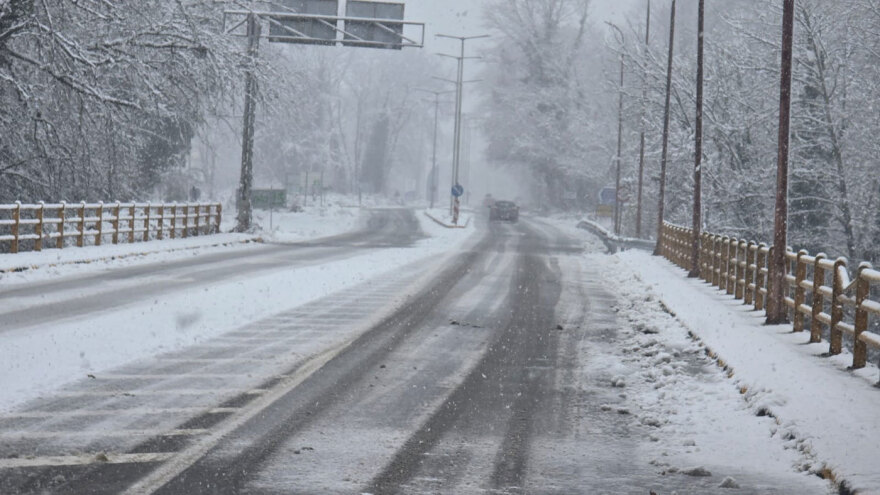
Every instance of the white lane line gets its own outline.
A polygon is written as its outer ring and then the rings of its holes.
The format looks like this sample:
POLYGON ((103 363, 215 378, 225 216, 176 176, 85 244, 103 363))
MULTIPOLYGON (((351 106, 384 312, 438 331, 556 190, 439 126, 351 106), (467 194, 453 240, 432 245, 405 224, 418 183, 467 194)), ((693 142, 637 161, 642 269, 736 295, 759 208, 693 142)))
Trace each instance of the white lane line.
POLYGON ((152 390, 136 389, 114 390, 91 390, 63 392, 55 394, 55 398, 98 397, 142 397, 176 395, 184 396, 199 395, 220 396, 241 394, 260 395, 265 393, 266 389, 222 389, 212 388, 203 390, 197 389, 158 389, 152 390))
POLYGON ((187 429, 183 430, 121 430, 103 431, 99 430, 53 431, 46 431, 24 432, 20 431, 10 432, 0 432, 0 439, 5 440, 38 440, 53 439, 61 437, 66 438, 77 438, 136 437, 168 437, 191 436, 198 436, 207 434, 209 430, 205 429, 187 429))
POLYGON ((146 463, 162 462, 172 457, 173 453, 116 454, 115 454, 102 454, 70 456, 54 456, 0 459, 0 469, 28 468, 74 466, 97 464, 123 464, 146 463))
MULTIPOLYGON (((398 295, 391 297, 372 315, 359 323, 356 329, 349 334, 349 338, 337 345, 315 355, 305 361, 296 371, 270 391, 249 404, 238 414, 221 423, 206 435, 199 438, 188 448, 178 453, 170 460, 128 488, 122 495, 140 495, 154 492, 166 484, 194 464, 222 441, 228 435, 248 422, 311 376, 353 343, 364 333, 378 324, 398 310, 404 299, 398 295)), ((432 269, 417 272, 417 276, 397 293, 417 294, 433 281, 456 253, 440 258, 432 269)))
POLYGON ((170 408, 154 409, 136 408, 93 410, 82 409, 69 411, 30 411, 0 415, 0 420, 35 419, 57 419, 83 417, 108 416, 118 416, 122 414, 134 416, 169 415, 189 415, 212 414, 229 414, 237 412, 239 408, 228 407, 207 409, 193 407, 195 408, 170 408))
POLYGON ((123 374, 97 374, 94 379, 98 382, 103 379, 110 380, 141 379, 160 380, 185 379, 224 379, 241 377, 241 373, 221 373, 213 374, 209 373, 203 374, 196 373, 174 374, 123 374))
POLYGON ((187 449, 177 454, 172 461, 164 464, 150 474, 130 487, 123 494, 128 495, 137 495, 154 492, 173 479, 204 456, 226 436, 253 418, 299 385, 350 345, 358 337, 356 335, 341 344, 317 354, 305 362, 302 366, 280 385, 249 405, 248 409, 243 409, 241 414, 228 420, 209 432, 187 449))
POLYGON ((215 363, 240 363, 244 364, 255 363, 266 363, 268 360, 261 359, 234 357, 224 357, 202 358, 183 358, 161 357, 156 357, 156 361, 174 363, 184 363, 201 364, 206 363, 210 364, 215 363))

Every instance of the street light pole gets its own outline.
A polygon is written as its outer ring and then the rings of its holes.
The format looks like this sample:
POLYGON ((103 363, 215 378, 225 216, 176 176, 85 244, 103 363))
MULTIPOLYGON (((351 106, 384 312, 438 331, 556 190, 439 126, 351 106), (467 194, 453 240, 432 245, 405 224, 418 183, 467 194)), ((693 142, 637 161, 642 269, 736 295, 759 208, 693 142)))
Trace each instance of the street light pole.
MULTIPOLYGON (((489 35, 465 36, 454 36, 443 34, 437 34, 436 37, 455 39, 460 41, 460 56, 454 58, 458 58, 458 70, 456 84, 456 109, 455 120, 454 143, 452 184, 454 188, 459 185, 459 179, 461 135, 462 126, 461 122, 463 102, 463 86, 464 82, 463 78, 465 53, 465 43, 469 40, 489 37, 489 35)), ((457 225, 458 221, 460 202, 459 198, 452 194, 451 212, 453 219, 453 224, 457 225)))
POLYGON ((654 255, 661 255, 660 249, 662 237, 664 217, 666 177, 667 172, 668 147, 671 95, 672 74, 673 64, 675 23, 676 11, 676 0, 672 0, 671 9, 670 32, 669 38, 668 55, 666 90, 662 144, 662 150, 658 210, 657 243, 655 248, 654 255))
POLYGON ((621 203, 620 199, 621 179, 622 153, 623 109, 624 111, 624 87, 625 61, 623 48, 625 44, 625 37, 622 31, 615 25, 609 22, 608 25, 615 29, 620 38, 621 51, 620 54, 620 71, 619 94, 618 117, 617 151, 616 160, 615 200, 614 221, 614 231, 616 235, 620 235, 621 231, 621 203))
POLYGON ((435 110, 434 115, 433 142, 432 161, 432 165, 429 182, 430 186, 430 208, 434 209, 437 189, 437 151, 438 129, 440 96, 454 92, 455 91, 439 91, 417 88, 416 90, 432 94, 434 97, 435 110))
POLYGON ((787 237, 788 166, 790 139, 790 117, 791 105, 793 28, 795 0, 784 0, 780 101, 778 140, 777 187, 776 195, 775 214, 774 243, 770 267, 770 283, 766 324, 780 324, 785 322, 787 318, 784 296, 787 237))
POLYGON ((651 0, 647 1, 647 13, 645 43, 645 65, 643 73, 642 110, 640 141, 637 202, 636 217, 636 238, 642 238, 642 232, 643 185, 645 158, 646 134, 646 123, 645 119, 648 84, 647 61, 650 44, 651 6, 651 0))

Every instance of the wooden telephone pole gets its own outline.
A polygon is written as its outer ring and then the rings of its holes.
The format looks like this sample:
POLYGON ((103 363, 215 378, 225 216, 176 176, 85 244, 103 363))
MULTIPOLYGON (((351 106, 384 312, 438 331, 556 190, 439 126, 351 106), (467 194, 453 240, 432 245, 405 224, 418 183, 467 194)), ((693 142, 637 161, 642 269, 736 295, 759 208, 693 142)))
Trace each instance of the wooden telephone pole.
POLYGON ((702 186, 701 182, 702 170, 703 118, 704 46, 704 0, 699 0, 698 15, 698 62, 697 77, 695 139, 694 195, 693 206, 692 264, 688 277, 695 278, 700 277, 700 248, 702 220, 701 210, 702 186))
POLYGON ((247 18, 248 57, 245 78, 245 97, 243 125, 241 172, 238 194, 238 211, 236 232, 245 232, 251 228, 252 216, 251 192, 253 185, 253 161, 254 149, 255 105, 257 86, 255 71, 255 65, 258 54, 260 34, 260 24, 256 15, 250 13, 247 18))
POLYGON ((787 320, 786 308, 784 302, 784 292, 786 269, 787 228, 788 170, 790 135, 790 117, 791 103, 793 31, 795 0, 784 0, 780 100, 778 141, 777 185, 775 209, 775 223, 773 252, 771 258, 767 320, 767 324, 781 324, 787 320))

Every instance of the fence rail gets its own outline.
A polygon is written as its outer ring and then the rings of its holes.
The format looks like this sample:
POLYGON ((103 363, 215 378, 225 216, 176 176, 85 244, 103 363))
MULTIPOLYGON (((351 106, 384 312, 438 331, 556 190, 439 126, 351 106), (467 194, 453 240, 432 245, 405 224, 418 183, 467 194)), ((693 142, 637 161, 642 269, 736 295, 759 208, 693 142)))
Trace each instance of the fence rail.
POLYGON ((137 203, 93 203, 23 204, 18 202, 10 205, 0 205, 0 252, 42 251, 45 247, 63 248, 68 245, 80 247, 91 245, 99 246, 109 240, 113 244, 124 242, 131 243, 156 239, 196 236, 218 233, 222 214, 222 206, 218 203, 173 203, 167 204, 137 203))
MULTIPOLYGON (((829 259, 823 252, 812 256, 805 250, 795 252, 789 247, 786 253, 785 302, 795 333, 810 329, 810 343, 822 342, 823 329, 829 336, 829 355, 841 354, 844 334, 853 339, 853 370, 866 366, 868 348, 880 349, 880 334, 869 331, 872 317, 880 317, 880 301, 872 299, 872 289, 880 288, 880 271, 874 270, 870 263, 861 263, 852 279, 846 258, 829 259)), ((770 289, 769 264, 774 249, 765 244, 709 233, 701 233, 698 265, 702 279, 760 311, 766 310, 766 299, 770 289)), ((689 270, 693 263, 692 245, 694 233, 692 229, 664 223, 659 241, 659 253, 680 267, 689 270)))

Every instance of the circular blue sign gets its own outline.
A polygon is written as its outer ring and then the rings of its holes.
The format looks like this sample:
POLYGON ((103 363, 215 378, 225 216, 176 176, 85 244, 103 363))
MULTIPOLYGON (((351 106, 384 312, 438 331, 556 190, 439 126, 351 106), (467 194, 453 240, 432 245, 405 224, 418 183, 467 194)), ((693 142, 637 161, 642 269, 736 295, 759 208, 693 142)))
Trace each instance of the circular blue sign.
POLYGON ((464 188, 461 184, 456 184, 452 189, 452 196, 456 197, 461 197, 464 193, 464 188))

